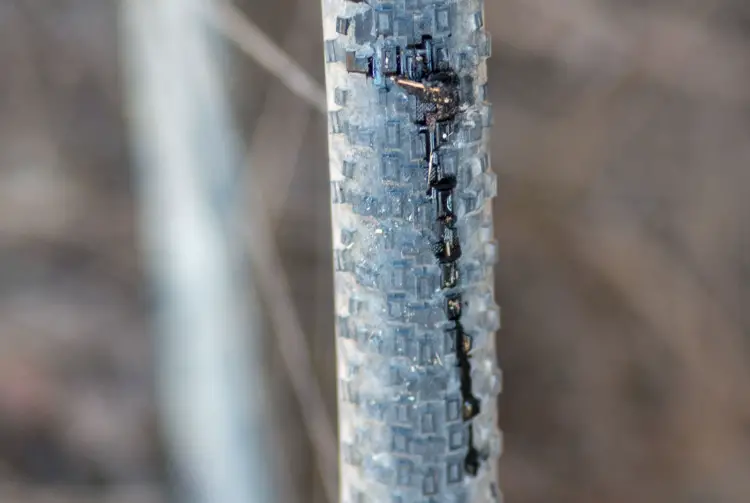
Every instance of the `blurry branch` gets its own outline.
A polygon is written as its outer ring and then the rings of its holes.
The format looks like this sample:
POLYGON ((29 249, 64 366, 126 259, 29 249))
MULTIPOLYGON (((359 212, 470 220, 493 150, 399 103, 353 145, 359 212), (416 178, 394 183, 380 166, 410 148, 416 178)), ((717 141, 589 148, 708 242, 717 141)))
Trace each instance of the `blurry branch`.
POLYGON ((674 414, 680 416, 672 433, 687 462, 709 470, 705 464, 714 462, 707 451, 728 452, 738 449, 733 437, 750 415, 750 402, 737 399, 746 395, 743 388, 750 378, 742 348, 746 346, 740 323, 702 283, 692 268, 673 253, 661 242, 638 225, 634 216, 608 207, 606 216, 600 220, 586 218, 578 206, 604 166, 611 136, 602 133, 620 115, 616 113, 634 86, 649 75, 635 62, 629 71, 592 83, 569 108, 570 113, 522 145, 526 168, 515 182, 516 192, 507 197, 499 214, 499 224, 509 236, 526 236, 530 241, 522 245, 555 252, 550 261, 563 260, 566 268, 594 274, 596 278, 656 336, 676 355, 686 391, 673 399, 677 402, 674 414), (694 436, 694 430, 705 424, 720 425, 713 431, 694 436))
POLYGON ((252 58, 281 82, 291 91, 303 99, 314 108, 323 113, 327 111, 325 90, 299 65, 282 49, 263 33, 261 29, 233 5, 226 0, 222 0, 217 7, 213 20, 220 32, 233 42, 244 52, 252 58))
MULTIPOLYGON (((545 254, 555 270, 566 269, 577 275, 586 274, 586 283, 596 283, 599 287, 597 295, 601 297, 603 291, 611 292, 622 306, 631 311, 644 325, 644 337, 658 337, 658 342, 650 341, 650 347, 667 347, 676 364, 667 371, 679 373, 676 379, 681 388, 669 398, 671 421, 670 440, 679 451, 682 463, 697 468, 699 474, 716 468, 713 453, 721 453, 724 460, 744 458, 744 448, 736 440, 738 431, 743 431, 750 414, 750 403, 747 399, 746 384, 750 379, 746 362, 746 342, 740 325, 699 281, 692 270, 637 224, 632 216, 609 208, 603 222, 564 217, 553 206, 545 208, 504 208, 511 217, 501 219, 500 223, 510 235, 527 240, 524 245, 540 250, 555 250, 545 254)), ((591 350, 593 358, 603 358, 602 342, 591 350)), ((619 355, 629 350, 619 341, 616 351, 619 355)), ((611 385, 605 388, 611 395, 611 385)))
POLYGON ((247 213, 259 216, 250 220, 247 235, 248 250, 260 289, 267 298, 267 307, 274 326, 280 353, 296 396, 300 403, 303 415, 303 424, 313 445, 317 459, 316 466, 320 472, 327 500, 332 503, 338 501, 337 486, 338 454, 334 422, 325 408, 324 396, 310 358, 311 352, 306 334, 302 328, 291 298, 289 282, 279 258, 280 254, 276 248, 274 234, 270 224, 261 187, 256 184, 248 183, 251 193, 247 213))
POLYGON ((701 99, 714 98, 733 104, 745 103, 750 99, 745 84, 750 78, 750 68, 744 47, 726 34, 710 26, 705 20, 717 5, 716 0, 704 0, 695 8, 659 9, 648 3, 607 9, 602 3, 591 0, 573 0, 565 2, 549 2, 545 0, 509 0, 492 6, 498 13, 488 13, 488 22, 496 41, 554 60, 567 67, 594 75, 614 75, 636 67, 647 79, 669 88, 701 99))
MULTIPOLYGON (((565 224, 561 217, 585 196, 605 164, 604 159, 608 146, 602 133, 617 116, 616 112, 640 77, 637 67, 629 73, 583 90, 578 99, 569 106, 570 113, 554 123, 520 147, 525 153, 523 176, 517 182, 517 191, 507 198, 505 214, 523 217, 517 225, 539 230, 539 234, 556 242, 549 248, 566 250, 594 267, 624 294, 633 307, 661 333, 673 333, 672 329, 664 323, 673 321, 657 310, 661 303, 650 295, 667 285, 680 285, 681 301, 686 303, 682 312, 716 312, 721 333, 734 344, 742 339, 738 326, 724 310, 698 283, 694 273, 684 267, 657 242, 636 225, 633 217, 608 211, 605 225, 594 226, 590 232, 580 230, 584 225, 559 228, 565 224), (627 264, 640 264, 649 272, 643 276, 628 269, 627 264)), ((684 354, 686 361, 699 369, 703 353, 695 340, 692 349, 684 354)), ((700 336, 691 329, 691 336, 700 336)), ((512 222, 501 219, 508 226, 512 222)), ((578 224, 580 219, 572 218, 578 224)))
POLYGON ((703 414, 715 413, 723 415, 738 405, 725 399, 744 395, 743 390, 749 378, 744 355, 735 349, 742 346, 744 337, 737 322, 698 281, 693 271, 646 233, 626 214, 608 210, 606 225, 595 225, 586 230, 569 228, 565 230, 578 255, 612 284, 643 319, 653 326, 654 332, 674 339, 673 344, 677 353, 696 380, 689 384, 694 397, 712 402, 703 414), (697 319, 703 316, 710 316, 712 330, 708 333, 697 319), (672 309, 666 309, 665 298, 676 302, 672 309))
POLYGON ((608 151, 606 140, 614 112, 638 84, 640 75, 634 67, 629 73, 603 81, 597 81, 584 88, 568 107, 568 114, 549 124, 537 134, 527 138, 517 147, 520 151, 521 161, 525 166, 524 175, 518 183, 518 193, 514 195, 513 201, 519 204, 535 205, 541 193, 561 208, 576 203, 590 188, 605 165, 603 160, 608 151))
MULTIPOLYGON (((288 90, 283 86, 271 85, 267 95, 262 112, 258 118, 248 154, 251 165, 261 168, 257 174, 261 177, 265 192, 274 196, 269 202, 268 213, 273 226, 279 221, 287 201, 289 189, 296 171, 301 147, 313 112, 308 107, 300 106, 298 100, 290 100, 288 90), (278 138, 283 138, 283 148, 279 148, 278 138)), ((319 46, 310 43, 311 38, 309 21, 319 14, 313 11, 317 4, 306 0, 298 0, 294 9, 293 19, 285 36, 283 51, 290 53, 297 48, 296 54, 319 53, 319 46)))
POLYGON ((268 457, 273 455, 267 442, 265 386, 259 359, 262 334, 258 304, 252 289, 247 288, 248 271, 243 266, 240 189, 236 181, 242 168, 242 156, 234 132, 223 81, 222 55, 205 21, 205 9, 213 6, 209 0, 128 0, 123 3, 123 41, 132 125, 138 163, 137 182, 145 254, 156 294, 159 389, 167 443, 185 493, 179 499, 201 503, 264 503, 272 501, 268 457))
MULTIPOLYGON (((290 114, 280 113, 279 105, 286 106, 280 90, 273 90, 258 123, 258 128, 248 155, 251 166, 263 166, 276 179, 278 169, 286 169, 289 174, 273 182, 274 188, 265 191, 274 195, 270 212, 261 187, 254 183, 246 184, 251 192, 248 213, 259 216, 251 220, 247 242, 251 245, 248 251, 262 291, 268 300, 267 304, 279 347, 292 387, 299 402, 304 416, 302 423, 314 448, 326 498, 332 503, 338 500, 337 476, 338 456, 334 422, 325 408, 324 396, 310 358, 312 352, 291 298, 288 278, 278 257, 273 229, 285 200, 305 126, 308 118, 307 111, 298 106, 289 107, 290 114), (279 153, 275 140, 278 136, 277 129, 282 124, 284 138, 294 140, 279 153), (274 124, 269 120, 272 116, 284 118, 274 124), (280 155, 288 161, 277 162, 280 155)), ((277 46, 249 19, 230 3, 220 4, 215 21, 220 31, 282 82, 286 87, 320 112, 325 113, 327 109, 324 89, 281 48, 277 46)), ((302 29, 309 18, 309 4, 305 4, 296 8, 295 21, 287 43, 295 42, 303 35, 302 29)))
MULTIPOLYGON (((522 158, 520 162, 526 164, 514 202, 534 205, 541 193, 560 208, 578 202, 591 187, 605 165, 603 161, 610 147, 606 140, 610 137, 608 127, 620 106, 650 77, 648 69, 637 56, 620 61, 621 65, 618 72, 608 72, 602 67, 603 77, 592 80, 567 107, 568 113, 557 120, 553 121, 540 133, 529 137, 518 147, 522 158)), ((707 0, 691 12, 695 22, 709 15, 718 3, 714 0, 707 0)), ((592 16, 599 8, 584 0, 572 3, 580 10, 581 17, 592 16)), ((563 8, 559 14, 572 23, 574 17, 563 8)), ((585 50, 577 48, 582 56, 592 56, 585 50)), ((642 43, 645 50, 650 40, 642 43)), ((562 36, 562 30, 554 36, 562 36)), ((590 22, 597 23, 593 17, 590 22)))
MULTIPOLYGON (((325 409, 323 394, 312 366, 307 339, 302 329, 289 293, 288 281, 280 261, 268 215, 260 195, 261 188, 254 184, 247 184, 254 192, 250 195, 251 207, 243 210, 243 214, 256 215, 250 222, 246 243, 252 243, 248 251, 257 280, 259 289, 268 300, 267 304, 278 340, 280 351, 292 385, 305 417, 302 422, 315 449, 327 499, 332 502, 338 500, 336 478, 338 458, 334 424, 325 409)), ((261 31, 230 4, 221 4, 216 12, 208 13, 223 34, 234 41, 297 94, 320 110, 325 110, 325 95, 323 89, 282 51, 271 42, 261 31)), ((252 150, 249 155, 254 159, 252 150)))

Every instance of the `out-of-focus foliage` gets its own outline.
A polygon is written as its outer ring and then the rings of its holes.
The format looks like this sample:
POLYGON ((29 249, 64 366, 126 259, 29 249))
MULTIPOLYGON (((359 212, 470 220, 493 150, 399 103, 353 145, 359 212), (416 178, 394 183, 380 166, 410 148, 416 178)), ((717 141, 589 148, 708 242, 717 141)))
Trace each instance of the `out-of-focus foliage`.
MULTIPOLYGON (((509 502, 626 503, 742 503, 750 500, 750 392, 750 356, 747 349, 748 233, 750 158, 750 7, 740 0, 626 2, 618 0, 487 0, 486 21, 494 37, 490 75, 495 117, 493 163, 501 179, 495 220, 502 250, 496 287, 505 318, 498 345, 507 385, 499 407, 507 441, 501 476, 509 502)), ((146 319, 148 296, 138 257, 123 101, 118 67, 116 2, 93 0, 8 0, 0 6, 0 298, 0 501, 105 501, 152 502, 165 479, 151 390, 152 362, 146 319)), ((298 314, 308 335, 330 410, 335 406, 325 118, 238 54, 233 93, 257 172, 251 181, 265 188, 268 210, 291 282, 298 314)), ((276 346, 268 343, 266 359, 271 377, 277 441, 290 481, 281 491, 284 501, 323 501, 313 455, 276 346)), ((243 1, 242 8, 320 83, 323 73, 317 3, 243 1)))

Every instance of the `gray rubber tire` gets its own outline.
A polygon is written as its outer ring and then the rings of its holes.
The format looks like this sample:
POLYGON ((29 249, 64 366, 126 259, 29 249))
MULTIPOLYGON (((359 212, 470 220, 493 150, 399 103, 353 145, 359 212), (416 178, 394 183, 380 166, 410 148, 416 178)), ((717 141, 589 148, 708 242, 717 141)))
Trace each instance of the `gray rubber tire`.
POLYGON ((496 362, 494 335, 499 328, 499 310, 494 302, 493 269, 498 249, 493 237, 491 201, 497 190, 487 151, 491 111, 486 99, 486 62, 491 44, 484 28, 481 0, 323 0, 329 110, 336 295, 342 502, 434 503, 499 501, 501 497, 496 481, 496 460, 502 449, 495 404, 502 380, 496 362))

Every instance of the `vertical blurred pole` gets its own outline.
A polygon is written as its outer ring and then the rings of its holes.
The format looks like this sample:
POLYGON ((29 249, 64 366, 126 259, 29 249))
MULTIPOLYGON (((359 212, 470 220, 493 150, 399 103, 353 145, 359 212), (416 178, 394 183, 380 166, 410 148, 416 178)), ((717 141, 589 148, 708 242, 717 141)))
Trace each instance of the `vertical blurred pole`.
POLYGON ((242 161, 223 81, 221 45, 205 21, 213 5, 210 0, 123 0, 123 42, 126 82, 138 164, 137 183, 145 256, 156 297, 158 391, 167 445, 182 493, 179 502, 212 503, 263 503, 271 501, 269 452, 264 443, 266 422, 264 388, 258 360, 261 333, 257 303, 252 290, 247 288, 249 271, 244 267, 241 248, 239 174, 242 161))

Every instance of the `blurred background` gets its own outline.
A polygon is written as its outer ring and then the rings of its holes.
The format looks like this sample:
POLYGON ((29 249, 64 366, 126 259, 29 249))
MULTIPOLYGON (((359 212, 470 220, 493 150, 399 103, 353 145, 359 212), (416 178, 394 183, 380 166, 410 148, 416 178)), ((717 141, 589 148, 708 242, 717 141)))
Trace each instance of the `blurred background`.
MULTIPOLYGON (((486 22, 494 40, 489 72, 495 123, 491 157, 500 182, 494 221, 502 252, 497 271, 497 296, 505 317, 498 345, 506 385, 499 405, 506 444, 500 476, 508 502, 607 503, 747 503, 750 499, 750 352, 748 303, 750 228, 750 4, 743 0, 649 1, 593 0, 487 0, 486 22)), ((95 0, 2 0, 0 8, 0 501, 16 503, 159 503, 169 501, 170 474, 154 390, 156 361, 149 314, 152 309, 140 243, 118 30, 119 2, 95 0)), ((259 287, 260 301, 284 306, 284 316, 268 316, 259 355, 268 391, 269 437, 273 445, 278 498, 285 502, 327 502, 322 480, 336 469, 321 462, 321 451, 332 447, 316 436, 336 416, 326 119, 317 106, 291 92, 258 61, 266 52, 238 16, 226 33, 245 46, 232 45, 231 92, 234 114, 253 166, 252 185, 273 196, 247 218, 263 219, 271 235, 265 245, 283 266, 289 289, 259 287), (322 394, 317 406, 306 404, 307 391, 291 382, 288 361, 307 361, 322 394), (305 337, 304 352, 290 355, 289 332, 305 337)), ((319 2, 299 0, 241 0, 235 13, 249 19, 310 76, 313 96, 324 80, 319 2)))

